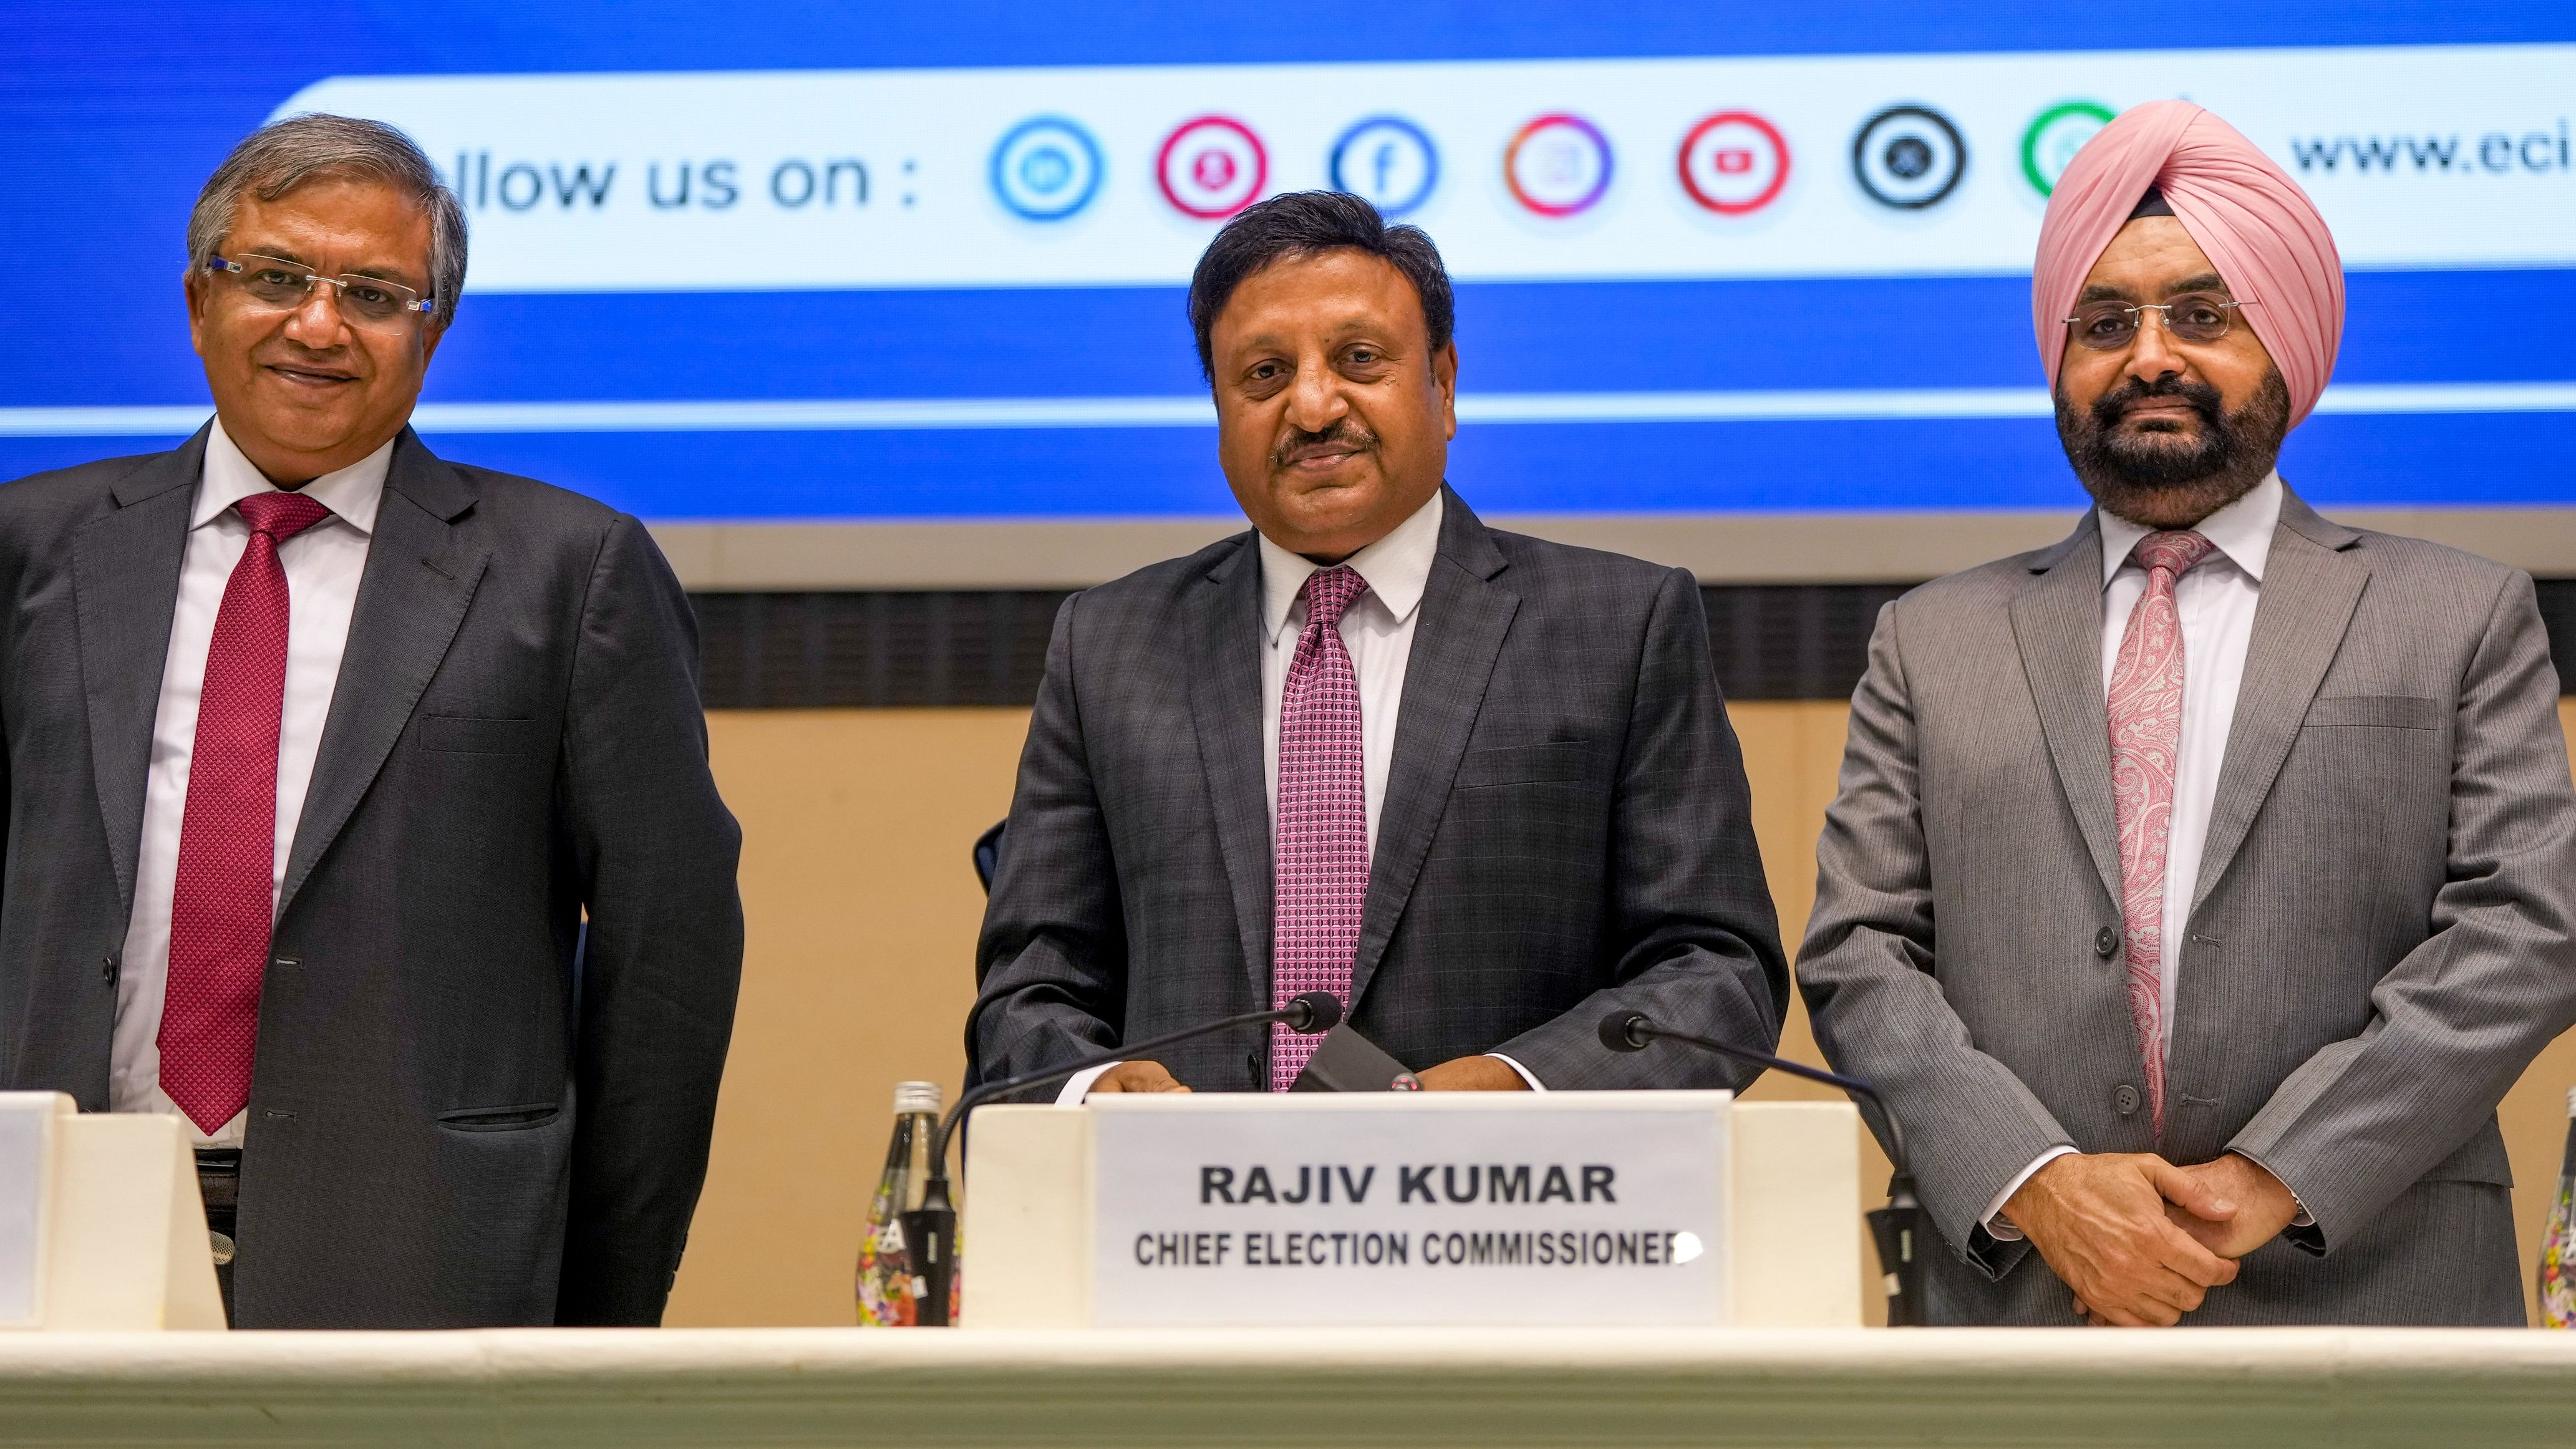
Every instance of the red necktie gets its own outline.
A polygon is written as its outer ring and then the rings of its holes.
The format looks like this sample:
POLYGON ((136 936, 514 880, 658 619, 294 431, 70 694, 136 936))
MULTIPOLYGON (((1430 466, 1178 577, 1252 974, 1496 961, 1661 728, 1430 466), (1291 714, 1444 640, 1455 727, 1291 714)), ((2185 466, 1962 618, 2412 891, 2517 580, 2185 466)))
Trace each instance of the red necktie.
MULTIPOLYGON (((1324 989, 1348 1004, 1370 862, 1366 815, 1361 701, 1353 665, 1337 627, 1345 611, 1369 586, 1348 566, 1333 566, 1310 575, 1303 589, 1307 614, 1283 689, 1279 751, 1274 911, 1273 1007, 1306 992, 1324 989)), ((1270 1061, 1271 1091, 1288 1091, 1321 1040, 1274 1023, 1270 1061)))
POLYGON ((2167 863, 2185 681, 2185 653, 2175 594, 2177 579, 2211 555, 2215 545, 2194 531, 2149 533, 2131 555, 2147 570, 2148 586, 2128 618, 2115 660, 2107 701, 2116 816, 2122 865, 2127 990, 2147 1083, 2153 1129, 2161 1139, 2165 1112, 2161 963, 2167 863))
POLYGON ((290 609, 289 587, 277 553, 281 542, 331 515, 324 505, 296 493, 276 492, 245 497, 234 506, 253 532, 226 586, 212 632, 191 759, 171 915, 167 991, 158 1037, 161 1089, 205 1133, 212 1134, 244 1109, 248 1100, 260 997, 273 924, 278 757, 290 609))

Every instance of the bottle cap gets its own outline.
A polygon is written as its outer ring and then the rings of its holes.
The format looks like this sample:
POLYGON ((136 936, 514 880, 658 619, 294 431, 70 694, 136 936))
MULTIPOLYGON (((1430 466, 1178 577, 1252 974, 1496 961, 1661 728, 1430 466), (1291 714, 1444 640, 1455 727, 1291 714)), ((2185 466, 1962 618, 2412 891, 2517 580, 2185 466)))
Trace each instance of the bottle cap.
POLYGON ((942 1106, 942 1090, 939 1083, 927 1081, 907 1081, 896 1084, 893 1109, 897 1114, 914 1113, 939 1114, 942 1106))

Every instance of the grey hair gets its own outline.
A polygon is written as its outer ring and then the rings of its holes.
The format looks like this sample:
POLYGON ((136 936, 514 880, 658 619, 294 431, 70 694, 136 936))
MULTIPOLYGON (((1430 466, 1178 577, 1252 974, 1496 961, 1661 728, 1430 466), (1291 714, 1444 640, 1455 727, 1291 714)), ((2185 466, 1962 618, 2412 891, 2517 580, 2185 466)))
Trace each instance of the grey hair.
POLYGON ((263 202, 275 201, 303 185, 319 179, 359 177, 385 182, 409 194, 428 214, 432 223, 430 327, 443 330, 453 319, 467 267, 467 227, 464 209, 420 147, 400 129, 377 121, 319 113, 304 113, 273 122, 242 139, 208 179, 193 206, 187 229, 188 276, 199 277, 233 228, 240 196, 251 192, 263 202))

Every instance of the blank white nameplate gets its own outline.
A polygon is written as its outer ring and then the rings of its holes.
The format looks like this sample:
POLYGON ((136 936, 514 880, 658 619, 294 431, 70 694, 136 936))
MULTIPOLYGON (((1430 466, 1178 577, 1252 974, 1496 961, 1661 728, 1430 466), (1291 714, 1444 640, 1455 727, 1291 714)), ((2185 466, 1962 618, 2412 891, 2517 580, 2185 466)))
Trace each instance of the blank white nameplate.
POLYGON ((36 1327, 43 1321, 47 1231, 52 1191, 56 1118, 73 1110, 71 1098, 50 1092, 0 1092, 0 1328, 36 1327))
POLYGON ((1735 1322, 1849 1323, 1858 1319, 1857 1145, 1851 1109, 1836 1103, 1741 1107, 1725 1091, 1518 1094, 1218 1094, 1105 1096, 1081 1108, 997 1107, 977 1113, 969 1139, 963 1326, 1420 1325, 1714 1325, 1735 1322), (1743 1145, 1771 1165, 1760 1204, 1743 1203, 1743 1145), (1741 1221, 1748 1211, 1766 1240, 1748 1247, 1741 1221))
POLYGON ((0 1092, 0 1329, 101 1330, 148 1329, 222 1329, 225 1324, 191 1149, 180 1118, 157 1114, 80 1114, 67 1094, 0 1092))

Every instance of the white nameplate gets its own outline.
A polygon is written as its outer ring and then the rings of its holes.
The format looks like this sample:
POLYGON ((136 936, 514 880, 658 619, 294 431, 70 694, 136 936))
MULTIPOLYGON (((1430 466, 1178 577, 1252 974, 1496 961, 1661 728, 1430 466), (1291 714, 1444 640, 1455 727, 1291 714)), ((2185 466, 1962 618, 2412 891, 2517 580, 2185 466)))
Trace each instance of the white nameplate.
POLYGON ((29 1328, 42 1322, 47 1219, 51 1187, 55 1120, 67 1102, 52 1092, 0 1092, 0 1328, 29 1328))
POLYGON ((1728 1092, 1543 1094, 1096 1096, 1094 1321, 1104 1324, 1716 1324, 1728 1320, 1728 1092))

